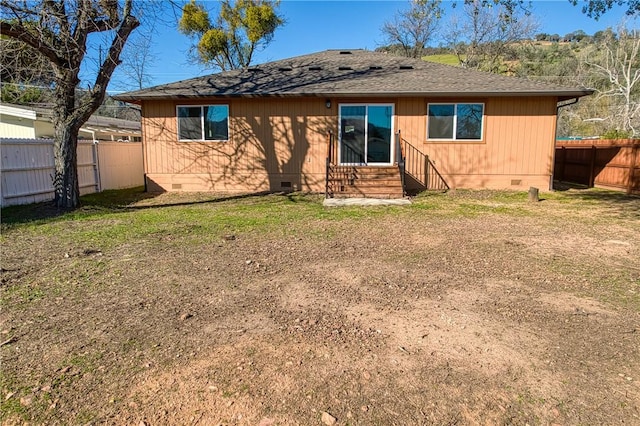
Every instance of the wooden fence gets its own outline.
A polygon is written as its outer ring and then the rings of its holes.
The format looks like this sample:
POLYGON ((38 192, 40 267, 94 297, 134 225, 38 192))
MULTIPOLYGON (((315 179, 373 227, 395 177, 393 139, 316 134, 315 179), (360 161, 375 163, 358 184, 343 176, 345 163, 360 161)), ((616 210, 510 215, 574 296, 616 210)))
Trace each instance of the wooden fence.
MULTIPOLYGON (((0 194, 1 206, 24 204, 53 200, 54 195, 52 180, 54 169, 53 141, 48 139, 0 139, 1 171, 0 194)), ((107 189, 118 189, 145 185, 141 143, 107 142, 94 143, 90 141, 78 141, 78 176, 81 195, 97 192, 107 189)))
POLYGON ((556 147, 554 171, 554 180, 582 184, 590 187, 594 186, 625 191, 629 194, 640 194, 640 139, 626 139, 622 140, 564 140, 556 142, 556 147))

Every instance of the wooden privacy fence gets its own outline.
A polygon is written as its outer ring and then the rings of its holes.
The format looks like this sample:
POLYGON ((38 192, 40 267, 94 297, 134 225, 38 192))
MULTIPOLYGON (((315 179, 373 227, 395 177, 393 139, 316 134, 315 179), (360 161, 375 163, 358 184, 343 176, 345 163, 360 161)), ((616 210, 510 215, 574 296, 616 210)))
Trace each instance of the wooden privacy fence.
MULTIPOLYGON (((53 141, 48 139, 0 139, 1 170, 0 197, 2 206, 26 204, 51 200, 55 197, 52 182, 54 171, 53 141)), ((81 195, 109 189, 118 189, 145 185, 141 143, 119 142, 106 142, 78 141, 78 176, 81 195)))
POLYGON ((625 191, 629 194, 640 194, 640 139, 624 139, 622 140, 560 140, 556 142, 556 148, 554 170, 554 180, 582 184, 591 187, 595 186, 625 191))

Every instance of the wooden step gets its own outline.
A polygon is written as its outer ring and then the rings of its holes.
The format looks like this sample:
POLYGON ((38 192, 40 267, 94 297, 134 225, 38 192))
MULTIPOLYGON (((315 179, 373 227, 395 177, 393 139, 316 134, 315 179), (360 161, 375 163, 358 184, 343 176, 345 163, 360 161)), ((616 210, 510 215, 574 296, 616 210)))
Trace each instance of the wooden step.
POLYGON ((345 197, 382 198, 403 198, 403 191, 400 174, 399 170, 397 166, 335 166, 332 171, 329 181, 329 186, 333 191, 333 196, 337 198, 345 197))

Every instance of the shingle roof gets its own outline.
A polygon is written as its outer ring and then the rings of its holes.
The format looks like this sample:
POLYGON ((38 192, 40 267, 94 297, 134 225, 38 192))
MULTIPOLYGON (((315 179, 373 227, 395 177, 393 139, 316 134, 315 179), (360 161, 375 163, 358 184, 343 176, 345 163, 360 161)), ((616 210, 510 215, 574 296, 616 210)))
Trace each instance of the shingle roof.
POLYGON ((364 50, 328 50, 322 52, 271 62, 241 70, 233 70, 157 86, 118 95, 116 99, 132 102, 154 99, 170 99, 212 97, 310 96, 466 96, 470 97, 485 96, 513 96, 518 95, 541 96, 555 96, 566 99, 588 95, 593 92, 587 89, 566 87, 514 77, 499 75, 364 50))

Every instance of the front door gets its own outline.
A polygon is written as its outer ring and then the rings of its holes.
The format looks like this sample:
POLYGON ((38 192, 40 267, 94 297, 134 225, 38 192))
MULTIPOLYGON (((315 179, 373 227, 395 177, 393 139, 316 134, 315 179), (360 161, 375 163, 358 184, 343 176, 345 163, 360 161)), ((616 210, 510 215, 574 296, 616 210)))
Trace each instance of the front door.
POLYGON ((367 104, 341 104, 340 109, 340 163, 354 165, 390 165, 392 161, 393 105, 367 104))

